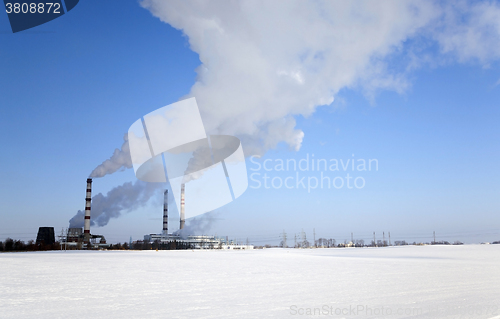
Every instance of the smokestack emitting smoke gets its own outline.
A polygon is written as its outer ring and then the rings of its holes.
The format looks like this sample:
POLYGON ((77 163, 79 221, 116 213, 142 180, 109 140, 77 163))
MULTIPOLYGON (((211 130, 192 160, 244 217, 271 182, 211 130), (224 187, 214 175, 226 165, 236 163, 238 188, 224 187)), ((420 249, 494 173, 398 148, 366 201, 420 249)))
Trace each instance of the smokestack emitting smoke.
POLYGON ((164 195, 164 200, 163 219, 163 233, 164 235, 168 235, 168 190, 165 190, 164 195))
MULTIPOLYGON (((111 218, 118 218, 122 213, 131 211, 146 205, 150 198, 158 192, 164 185, 160 183, 147 183, 139 180, 134 183, 128 182, 114 188, 105 195, 100 193, 92 197, 92 209, 90 212, 92 219, 89 220, 91 226, 105 226, 111 218)), ((74 227, 79 228, 83 227, 84 215, 86 214, 80 210, 70 221, 70 227, 74 227)))
POLYGON ((91 214, 91 192, 92 180, 93 179, 89 178, 87 179, 86 200, 85 210, 84 223, 84 242, 89 244, 90 240, 90 234, 91 214))
POLYGON ((181 187, 180 209, 180 228, 181 230, 184 229, 185 223, 185 184, 182 184, 181 187))
MULTIPOLYGON (((79 210, 75 216, 69 220, 70 227, 83 228, 90 230, 90 226, 105 226, 109 222, 110 218, 118 218, 122 212, 127 212, 143 206, 147 203, 161 185, 156 183, 146 183, 141 181, 137 181, 133 184, 128 182, 114 188, 108 192, 106 196, 101 193, 97 194, 91 199, 91 194, 87 191, 87 202, 89 206, 92 200, 93 206, 92 212, 86 207, 85 212, 79 210)), ((106 175, 116 173, 114 172, 132 167, 132 163, 128 140, 128 134, 125 134, 123 143, 120 149, 115 149, 111 157, 96 167, 91 173, 88 180, 92 181, 92 178, 104 177, 106 175)))

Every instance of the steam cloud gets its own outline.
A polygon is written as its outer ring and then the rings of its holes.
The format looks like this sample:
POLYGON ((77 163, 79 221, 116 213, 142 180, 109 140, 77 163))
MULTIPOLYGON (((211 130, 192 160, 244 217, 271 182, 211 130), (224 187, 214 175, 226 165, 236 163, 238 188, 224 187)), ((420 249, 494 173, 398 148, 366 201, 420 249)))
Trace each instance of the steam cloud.
POLYGON ((261 154, 283 141, 296 151, 300 148, 305 133, 296 128, 294 116, 310 116, 318 106, 331 104, 336 94, 343 88, 360 88, 370 98, 377 90, 386 89, 402 92, 409 87, 408 73, 419 67, 455 61, 462 62, 476 61, 486 66, 493 60, 500 58, 500 4, 496 2, 459 1, 441 2, 421 0, 367 1, 350 1, 254 0, 206 2, 202 0, 182 1, 142 0, 141 5, 162 21, 182 31, 189 40, 190 48, 198 54, 202 64, 197 68, 198 77, 188 96, 196 97, 207 133, 235 135, 241 139, 246 155, 261 154))

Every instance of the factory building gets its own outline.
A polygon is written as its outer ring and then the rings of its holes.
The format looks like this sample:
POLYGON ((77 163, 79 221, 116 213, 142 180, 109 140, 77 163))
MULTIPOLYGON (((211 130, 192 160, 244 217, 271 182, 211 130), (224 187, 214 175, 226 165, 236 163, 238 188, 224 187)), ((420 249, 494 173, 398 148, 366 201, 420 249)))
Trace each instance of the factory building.
POLYGON ((66 235, 61 238, 61 244, 63 249, 85 249, 83 248, 92 249, 99 249, 109 247, 104 236, 102 235, 94 235, 90 234, 87 236, 82 228, 68 228, 66 235))
POLYGON ((69 242, 77 242, 82 241, 83 243, 83 235, 82 228, 69 228, 67 232, 66 241, 69 242))
POLYGON ((185 238, 175 234, 166 234, 168 235, 160 234, 152 234, 144 236, 144 241, 147 242, 152 243, 156 242, 161 244, 165 244, 170 243, 175 241, 176 243, 189 245, 190 248, 197 249, 215 249, 219 248, 222 244, 221 240, 214 237, 215 236, 197 235, 189 235, 185 238))

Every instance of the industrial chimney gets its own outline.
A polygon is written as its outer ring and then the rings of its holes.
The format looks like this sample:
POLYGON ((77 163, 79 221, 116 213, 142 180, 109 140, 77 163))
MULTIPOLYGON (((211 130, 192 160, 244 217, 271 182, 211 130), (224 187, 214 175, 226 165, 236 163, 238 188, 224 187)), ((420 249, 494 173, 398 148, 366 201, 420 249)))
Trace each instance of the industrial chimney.
POLYGON ((185 224, 185 184, 182 184, 181 187, 181 197, 180 202, 181 200, 180 207, 180 229, 183 229, 185 224))
POLYGON ((84 227, 84 243, 89 243, 90 241, 90 231, 91 201, 91 191, 92 179, 88 177, 87 181, 86 200, 85 212, 84 227))
POLYGON ((168 190, 165 190, 164 195, 164 201, 163 218, 163 235, 168 235, 168 190))

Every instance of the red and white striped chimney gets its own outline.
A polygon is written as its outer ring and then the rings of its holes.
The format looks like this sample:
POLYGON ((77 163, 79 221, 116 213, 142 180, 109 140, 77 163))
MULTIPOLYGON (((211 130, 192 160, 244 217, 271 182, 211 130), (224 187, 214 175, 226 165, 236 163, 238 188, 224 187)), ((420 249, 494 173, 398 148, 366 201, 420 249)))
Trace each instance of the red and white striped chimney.
POLYGON ((90 240, 90 228, 91 208, 91 191, 92 179, 88 177, 87 181, 86 200, 85 212, 84 227, 84 242, 89 244, 90 240))
POLYGON ((185 224, 185 184, 182 184, 181 186, 180 211, 180 229, 183 229, 185 224))
POLYGON ((164 195, 164 201, 163 218, 163 235, 168 235, 168 190, 165 190, 164 195))

